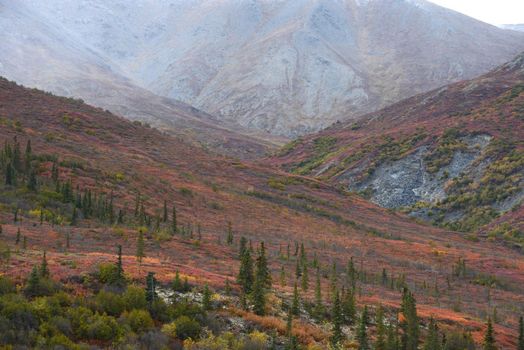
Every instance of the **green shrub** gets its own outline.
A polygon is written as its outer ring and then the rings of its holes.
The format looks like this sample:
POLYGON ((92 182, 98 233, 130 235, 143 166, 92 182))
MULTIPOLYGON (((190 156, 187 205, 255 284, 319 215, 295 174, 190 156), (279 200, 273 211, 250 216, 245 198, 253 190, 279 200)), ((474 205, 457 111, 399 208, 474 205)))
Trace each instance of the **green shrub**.
POLYGON ((129 286, 123 294, 122 297, 124 304, 124 308, 129 311, 133 309, 145 309, 147 306, 145 291, 144 289, 137 286, 129 286))
POLYGON ((16 292, 16 288, 14 284, 8 277, 4 276, 0 276, 0 295, 2 295, 16 292))
POLYGON ((147 310, 140 310, 134 309, 133 311, 127 312, 123 314, 123 318, 126 324, 136 333, 143 333, 153 328, 154 324, 153 320, 151 316, 147 310))
POLYGON ((121 331, 117 322, 115 318, 110 316, 105 315, 101 315, 97 313, 92 317, 88 321, 88 322, 85 326, 85 333, 89 339, 105 341, 109 341, 113 340, 118 336, 121 331))
POLYGON ((198 338, 201 329, 200 325, 196 320, 192 319, 187 316, 180 316, 174 322, 176 329, 177 338, 184 340, 188 338, 194 339, 198 338))
POLYGON ((122 296, 114 293, 104 291, 100 291, 97 295, 95 299, 96 305, 97 305, 97 309, 103 312, 113 316, 119 316, 125 309, 125 302, 122 296))

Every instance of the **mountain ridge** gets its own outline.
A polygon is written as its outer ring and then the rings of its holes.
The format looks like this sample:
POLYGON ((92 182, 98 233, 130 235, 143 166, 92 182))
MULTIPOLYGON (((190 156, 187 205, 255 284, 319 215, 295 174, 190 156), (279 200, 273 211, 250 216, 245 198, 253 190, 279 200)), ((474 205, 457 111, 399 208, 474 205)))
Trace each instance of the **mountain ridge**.
POLYGON ((103 55, 116 71, 122 71, 136 83, 159 95, 177 98, 213 115, 221 121, 230 121, 248 128, 294 137, 328 126, 335 121, 359 116, 420 92, 427 91, 450 82, 474 77, 508 60, 524 47, 524 34, 500 29, 424 1, 375 0, 366 2, 350 0, 335 2, 322 0, 278 1, 273 2, 162 1, 153 4, 143 1, 102 3, 92 0, 65 4, 62 0, 55 0, 42 3, 28 2, 27 6, 51 23, 56 23, 75 35, 86 46, 103 55))

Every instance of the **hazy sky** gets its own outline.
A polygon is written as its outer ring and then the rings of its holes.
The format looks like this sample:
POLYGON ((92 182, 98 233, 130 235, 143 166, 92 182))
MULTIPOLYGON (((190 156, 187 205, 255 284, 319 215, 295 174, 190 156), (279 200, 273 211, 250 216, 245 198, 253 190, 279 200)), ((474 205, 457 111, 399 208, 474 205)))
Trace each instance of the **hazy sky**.
POLYGON ((465 14, 469 16, 495 25, 500 24, 509 24, 524 23, 524 0, 429 0, 432 2, 465 14))

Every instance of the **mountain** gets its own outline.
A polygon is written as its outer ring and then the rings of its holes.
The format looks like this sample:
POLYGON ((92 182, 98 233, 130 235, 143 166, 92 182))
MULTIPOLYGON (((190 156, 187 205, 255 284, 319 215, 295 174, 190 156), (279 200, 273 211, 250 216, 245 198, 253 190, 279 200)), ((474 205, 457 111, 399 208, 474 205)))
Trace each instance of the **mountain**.
MULTIPOLYGON (((276 335, 278 344, 287 342, 285 305, 291 302, 297 264, 301 258, 318 268, 324 305, 328 307, 330 286, 351 283, 346 267, 353 256, 358 309, 368 304, 371 315, 383 304, 388 321, 397 318, 403 287, 408 287, 416 295, 418 315, 425 325, 432 316, 441 326, 441 332, 466 329, 480 343, 486 314, 493 312, 485 297, 496 299, 498 322, 495 326, 498 345, 506 349, 515 347, 518 314, 522 314, 524 256, 494 241, 473 242, 458 233, 420 224, 402 214, 388 211, 345 191, 302 176, 287 174, 262 164, 237 161, 211 153, 151 127, 129 121, 74 99, 56 96, 0 79, 0 224, 0 259, 2 263, 0 310, 3 344, 37 344, 49 348, 68 341, 88 343, 90 347, 112 348, 118 344, 152 343, 183 340, 181 315, 204 327, 212 327, 216 333, 232 332, 238 340, 252 330, 276 335), (239 240, 244 235, 255 248, 263 241, 274 286, 268 292, 265 316, 254 315, 251 301, 243 311, 240 287, 235 281, 239 267, 239 240), (147 333, 132 320, 137 311, 125 311, 119 289, 110 283, 118 245, 122 245, 122 266, 129 282, 143 289, 146 273, 154 271, 159 295, 170 305, 145 308, 135 290, 132 308, 145 309, 156 321, 145 322, 147 333), (42 251, 46 251, 46 265, 53 280, 63 286, 58 295, 33 298, 27 285, 39 276, 26 280, 32 268, 43 261, 42 251), (188 279, 191 291, 171 293, 177 272, 188 279), (213 292, 210 309, 201 315, 202 289, 207 285, 213 292), (168 324, 176 319, 177 335, 167 327, 161 331, 155 326, 168 324), (176 207, 177 229, 173 234, 172 205, 176 207), (21 287, 9 289, 6 275, 21 287), (138 261, 140 236, 145 257, 138 261), (233 290, 228 293, 224 285, 227 277, 233 290), (25 297, 9 294, 18 290, 27 293, 25 297), (169 210, 165 222, 164 202, 169 210), (30 152, 25 146, 30 139, 30 152)), ((331 321, 329 314, 312 317, 314 267, 309 268, 310 288, 301 292, 300 314, 293 319, 293 331, 300 343, 326 347, 331 321)), ((213 341, 197 329, 194 341, 213 341)), ((35 294, 50 284, 42 284, 35 294)))
POLYGON ((476 79, 460 82, 409 98, 375 113, 366 115, 354 122, 337 123, 318 134, 309 135, 290 144, 269 161, 295 173, 317 177, 359 192, 382 206, 390 208, 403 208, 414 216, 458 230, 475 231, 505 212, 512 224, 493 230, 492 234, 520 246, 524 243, 523 209, 524 184, 524 53, 512 61, 476 79))
POLYGON ((318 130, 338 120, 351 119, 405 98, 450 83, 479 75, 509 60, 524 48, 524 34, 503 30, 440 7, 423 0, 287 0, 269 1, 163 0, 152 2, 148 0, 118 1, 87 0, 77 1, 52 0, 40 1, 3 1, 4 10, 23 6, 46 25, 70 36, 78 43, 104 58, 105 63, 137 84, 159 95, 180 100, 219 118, 280 135, 295 136, 318 130))
POLYGON ((179 101, 159 96, 137 85, 112 65, 108 58, 85 45, 78 37, 59 24, 49 21, 39 13, 35 11, 36 3, 10 2, 0 2, 0 31, 4 34, 0 44, 0 74, 27 86, 39 88, 62 95, 78 98, 131 119, 143 121, 167 131, 202 143, 211 149, 240 157, 257 157, 281 144, 283 139, 245 129, 235 124, 222 121, 179 101))
POLYGON ((524 32, 524 24, 505 24, 500 26, 502 27, 501 28, 518 31, 524 32))

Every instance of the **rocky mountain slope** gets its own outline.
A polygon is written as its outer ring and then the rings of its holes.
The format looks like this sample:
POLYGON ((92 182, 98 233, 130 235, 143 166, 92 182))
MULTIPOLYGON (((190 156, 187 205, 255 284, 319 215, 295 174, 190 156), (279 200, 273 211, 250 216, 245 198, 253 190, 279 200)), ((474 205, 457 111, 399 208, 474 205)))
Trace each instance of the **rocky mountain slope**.
POLYGON ((522 225, 524 188, 524 53, 512 61, 479 78, 450 85, 400 102, 375 113, 364 116, 355 122, 337 123, 318 134, 305 137, 290 144, 276 157, 270 160, 288 170, 325 179, 361 193, 376 203, 389 208, 404 208, 413 215, 460 230, 474 231, 506 212, 514 225, 497 233, 518 245, 524 242, 524 229, 522 225))
POLYGON ((3 12, 23 6, 50 27, 67 34, 93 52, 104 57, 111 68, 157 94, 183 101, 220 118, 280 135, 295 136, 318 130, 340 119, 350 119, 408 97, 449 83, 478 75, 510 59, 524 48, 524 34, 503 30, 421 0, 290 0, 268 1, 164 0, 152 2, 147 0, 120 1, 85 0, 72 2, 63 0, 37 1, 3 1, 3 12))
POLYGON ((0 74, 27 86, 40 88, 61 95, 80 98, 88 102, 133 120, 140 120, 180 136, 200 142, 217 151, 241 157, 257 157, 282 143, 282 139, 247 130, 236 124, 222 121, 179 101, 159 96, 135 84, 104 55, 92 49, 77 36, 58 23, 50 21, 35 9, 37 3, 31 3, 0 1, 0 30, 3 34, 0 43, 0 74))
MULTIPOLYGON (((495 326, 498 345, 512 349, 516 343, 517 316, 523 312, 524 263, 522 255, 495 242, 472 242, 457 233, 418 224, 402 214, 390 212, 358 197, 311 179, 274 170, 266 166, 240 162, 220 157, 156 130, 121 118, 73 99, 55 96, 0 79, 0 142, 2 146, 0 194, 0 257, 3 275, 22 285, 33 266, 42 262, 42 251, 46 251, 50 275, 65 286, 65 292, 92 300, 85 289, 96 284, 99 264, 114 264, 117 244, 123 247, 122 263, 128 279, 141 284, 148 271, 155 272, 159 283, 166 287, 175 278, 177 270, 201 291, 204 285, 225 295, 225 278, 229 279, 235 297, 217 312, 221 323, 208 323, 214 331, 223 331, 224 326, 239 334, 238 325, 285 336, 285 304, 291 301, 297 263, 305 259, 310 269, 310 288, 300 292, 300 312, 292 322, 300 343, 325 347, 330 335, 330 318, 320 321, 312 317, 314 265, 318 266, 324 304, 330 305, 330 285, 349 286, 348 258, 352 256, 359 276, 356 281, 358 310, 368 304, 373 315, 379 304, 384 305, 388 319, 395 320, 403 287, 408 286, 416 296, 419 316, 424 325, 431 316, 439 322, 442 332, 466 328, 478 343, 484 331, 484 318, 497 307, 498 322, 495 326), (244 235, 255 247, 263 240, 273 281, 264 317, 241 309, 237 284, 239 240, 244 235), (7 148, 21 151, 24 162, 14 162, 15 172, 6 171, 7 148), (135 257, 140 233, 144 233, 144 259, 139 263, 135 257), (171 208, 175 205, 178 230, 173 234, 171 208), (293 253, 302 242, 305 248, 305 258, 293 253), (162 218, 164 200, 169 207, 167 224, 162 218), (87 216, 88 196, 97 210, 87 216), (32 150, 28 159, 24 146, 29 139, 32 150), (6 185, 7 172, 16 177, 6 185), (27 180, 23 169, 33 169, 27 180), (288 244, 291 252, 285 257, 288 244)), ((67 336, 76 341, 87 336, 52 327, 53 335, 67 336)), ((355 345, 356 327, 343 327, 348 344, 355 345)), ((106 337, 91 346, 111 348, 110 337, 106 337)), ((2 317, 12 317, 3 311, 9 299, 1 295, 2 317)), ((46 299, 30 304, 37 307, 39 318, 45 313, 40 306, 46 299)), ((49 338, 45 327, 34 331, 49 338)), ((117 324, 125 324, 128 314, 123 314, 117 324)), ((175 309, 175 315, 196 309, 175 309)), ((226 299, 214 294, 216 302, 221 303, 226 299)), ((117 305, 115 296, 108 305, 117 305)), ((164 315, 163 323, 172 315, 164 315)), ((369 327, 371 337, 375 328, 369 327)))
POLYGON ((524 32, 524 24, 506 24, 501 26, 502 28, 511 30, 520 31, 524 32))

